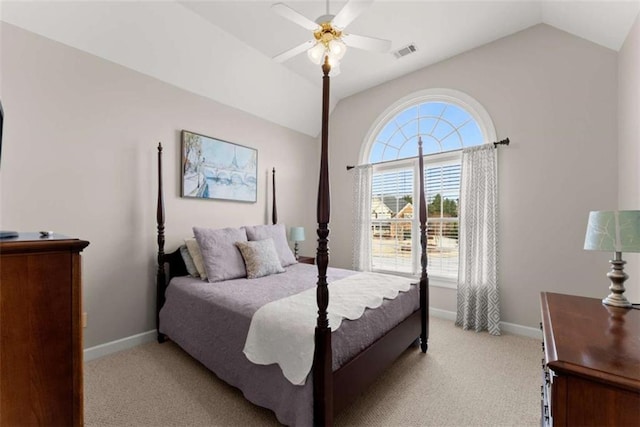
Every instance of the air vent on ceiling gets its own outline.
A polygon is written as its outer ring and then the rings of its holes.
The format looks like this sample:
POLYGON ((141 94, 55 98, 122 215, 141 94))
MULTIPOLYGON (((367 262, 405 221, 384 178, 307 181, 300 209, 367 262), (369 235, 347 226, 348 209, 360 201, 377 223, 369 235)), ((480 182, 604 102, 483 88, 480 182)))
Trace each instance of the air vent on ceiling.
POLYGON ((413 53, 417 51, 417 48, 414 43, 412 43, 398 50, 393 52, 393 53, 396 58, 400 58, 408 55, 413 53))

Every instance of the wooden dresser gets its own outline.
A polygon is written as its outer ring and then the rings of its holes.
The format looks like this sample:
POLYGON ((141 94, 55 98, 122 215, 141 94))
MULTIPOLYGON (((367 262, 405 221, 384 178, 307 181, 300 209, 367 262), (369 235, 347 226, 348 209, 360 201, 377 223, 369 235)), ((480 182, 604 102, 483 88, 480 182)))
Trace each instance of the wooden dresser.
POLYGON ((604 305, 597 299, 550 293, 541 293, 541 301, 543 341, 542 380, 541 424, 561 426, 640 426, 640 310, 618 308, 604 305))
POLYGON ((0 423, 1 427, 18 426, 83 426, 82 332, 81 317, 81 264, 80 253, 90 242, 57 235, 43 239, 36 233, 21 233, 18 238, 0 240, 0 423))

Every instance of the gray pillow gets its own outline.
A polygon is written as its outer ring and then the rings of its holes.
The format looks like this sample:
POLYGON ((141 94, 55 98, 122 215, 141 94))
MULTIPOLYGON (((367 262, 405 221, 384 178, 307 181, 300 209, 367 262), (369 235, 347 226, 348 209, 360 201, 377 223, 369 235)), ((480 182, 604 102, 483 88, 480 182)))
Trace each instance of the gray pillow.
POLYGON ((195 267, 198 273, 198 276, 204 280, 207 280, 207 275, 199 246, 195 238, 189 238, 185 240, 185 244, 190 255, 193 261, 195 267))
POLYGON ((236 245, 239 249, 245 262, 248 280, 269 275, 271 274, 284 272, 285 270, 281 265, 279 257, 274 245, 273 239, 269 238, 264 240, 244 242, 236 242, 236 245))
POLYGON ((198 278, 200 277, 199 273, 194 263, 193 259, 188 250, 186 244, 179 247, 180 253, 184 262, 186 269, 190 276, 198 278))
POLYGON ((248 240, 244 229, 238 228, 211 229, 194 227, 193 230, 201 252, 207 274, 208 281, 212 283, 232 279, 246 277, 246 271, 244 261, 240 252, 234 243, 248 240))
POLYGON ((257 241, 270 238, 273 239, 274 245, 279 257, 282 267, 286 267, 298 263, 288 244, 286 233, 286 227, 282 224, 274 224, 272 225, 267 225, 245 226, 246 233, 249 241, 257 241))

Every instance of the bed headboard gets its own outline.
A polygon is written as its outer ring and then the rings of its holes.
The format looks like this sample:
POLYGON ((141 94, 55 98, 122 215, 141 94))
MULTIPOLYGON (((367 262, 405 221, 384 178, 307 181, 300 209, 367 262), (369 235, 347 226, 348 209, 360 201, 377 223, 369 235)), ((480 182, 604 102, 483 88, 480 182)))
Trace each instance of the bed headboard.
MULTIPOLYGON (((174 277, 184 276, 188 274, 186 267, 179 248, 167 254, 164 253, 165 239, 165 210, 163 196, 162 157, 163 148, 161 143, 158 144, 158 185, 157 208, 157 240, 158 248, 157 257, 156 298, 156 327, 159 328, 159 313, 165 301, 165 292, 169 281, 174 277)), ((272 220, 273 224, 277 224, 276 188, 275 168, 272 169, 272 183, 273 187, 272 198, 272 220)), ((161 343, 165 338, 158 331, 158 339, 161 343)))

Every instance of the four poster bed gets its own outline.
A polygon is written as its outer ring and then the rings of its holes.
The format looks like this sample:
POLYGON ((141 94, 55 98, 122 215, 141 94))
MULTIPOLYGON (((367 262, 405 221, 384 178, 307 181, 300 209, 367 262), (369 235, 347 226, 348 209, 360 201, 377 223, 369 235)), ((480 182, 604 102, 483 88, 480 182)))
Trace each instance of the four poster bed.
MULTIPOLYGON (((335 302, 329 307, 329 289, 335 299, 343 285, 338 284, 353 279, 360 273, 328 267, 329 203, 328 153, 327 140, 329 66, 325 61, 324 79, 322 150, 317 208, 318 226, 317 266, 297 263, 287 266, 284 272, 254 279, 240 278, 212 283, 189 277, 180 250, 165 254, 164 213, 162 174, 162 147, 158 146, 158 190, 157 225, 158 232, 157 315, 158 338, 161 343, 168 337, 226 382, 240 389, 248 400, 274 411, 281 423, 293 425, 332 425, 334 414, 356 399, 402 352, 419 340, 422 352, 427 352, 428 324, 428 289, 426 243, 426 210, 421 141, 419 146, 420 194, 421 276, 418 283, 409 284, 394 297, 364 310, 358 318, 339 320, 336 327, 332 313, 335 302), (302 382, 292 382, 281 363, 252 363, 247 348, 250 335, 254 332, 254 318, 263 308, 311 291, 315 305, 307 311, 314 325, 304 340, 311 341, 311 359, 308 375, 303 372, 302 382)), ((277 222, 274 169, 273 182, 273 225, 260 227, 285 228, 277 222)), ((296 318, 290 322, 292 333, 303 320, 296 318)), ((196 237, 205 231, 195 228, 196 237)), ((298 350, 284 349, 294 355, 298 350)))

